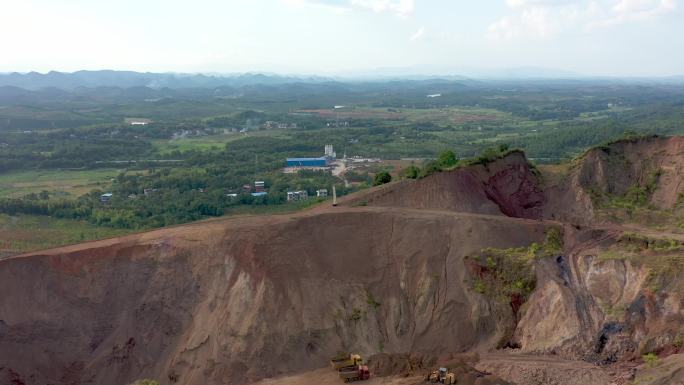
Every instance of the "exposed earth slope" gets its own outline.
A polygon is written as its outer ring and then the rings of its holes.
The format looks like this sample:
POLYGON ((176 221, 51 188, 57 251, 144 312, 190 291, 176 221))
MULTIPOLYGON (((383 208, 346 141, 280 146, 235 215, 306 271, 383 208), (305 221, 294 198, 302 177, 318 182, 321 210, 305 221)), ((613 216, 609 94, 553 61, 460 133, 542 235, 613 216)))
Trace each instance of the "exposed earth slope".
POLYGON ((28 383, 46 383, 50 381, 119 384, 146 376, 181 383, 240 383, 265 376, 320 367, 340 350, 355 350, 367 355, 380 351, 460 351, 483 346, 492 348, 503 333, 502 320, 508 316, 505 306, 496 308, 467 288, 463 258, 487 245, 506 248, 525 245, 544 238, 543 223, 455 213, 360 208, 326 212, 312 212, 301 215, 216 221, 50 251, 3 261, 0 268, 2 331, 0 338, 0 362, 28 383), (494 240, 478 229, 486 228, 503 235, 494 240))
POLYGON ((486 356, 477 366, 520 384, 575 384, 567 378, 585 378, 586 384, 625 380, 624 370, 610 369, 627 362, 639 363, 645 352, 667 356, 684 346, 682 302, 684 236, 673 226, 656 230, 643 227, 638 215, 677 210, 679 188, 682 138, 650 138, 617 143, 588 152, 560 175, 538 175, 519 151, 490 162, 432 175, 423 179, 401 181, 347 198, 340 207, 320 206, 299 214, 214 220, 13 257, 0 262, 0 384, 128 384, 139 378, 156 378, 163 384, 246 384, 277 376, 287 381, 315 381, 306 372, 326 366, 327 359, 341 351, 354 351, 369 356, 379 353, 422 353, 440 356, 469 351, 487 352, 503 347, 526 354, 512 361, 498 355, 486 356), (549 371, 532 360, 539 354, 558 360, 584 360, 586 377, 572 374, 562 362, 549 371))

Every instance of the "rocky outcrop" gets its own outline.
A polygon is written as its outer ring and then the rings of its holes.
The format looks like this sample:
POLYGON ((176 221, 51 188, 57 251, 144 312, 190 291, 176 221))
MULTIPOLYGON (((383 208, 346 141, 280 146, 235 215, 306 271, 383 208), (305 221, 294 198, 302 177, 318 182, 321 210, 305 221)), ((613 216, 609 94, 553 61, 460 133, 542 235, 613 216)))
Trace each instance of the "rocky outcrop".
POLYGON ((612 249, 618 241, 615 233, 609 232, 602 237, 592 242, 581 244, 557 257, 537 262, 538 286, 526 306, 526 311, 516 329, 515 337, 523 352, 541 354, 551 354, 572 359, 580 359, 599 364, 608 364, 620 361, 638 359, 645 353, 670 353, 679 349, 683 344, 681 327, 684 323, 683 298, 681 292, 684 281, 677 273, 678 265, 666 266, 674 260, 664 255, 646 254, 647 262, 635 260, 619 253, 608 258, 599 256, 608 249, 612 249), (653 267, 662 263, 667 264, 659 271, 653 267))
POLYGON ((488 163, 460 168, 450 171, 440 172, 418 180, 405 180, 386 186, 381 187, 350 200, 345 204, 352 205, 363 205, 444 210, 537 219, 541 217, 545 197, 541 187, 539 175, 533 170, 522 152, 513 152, 502 158, 488 163))

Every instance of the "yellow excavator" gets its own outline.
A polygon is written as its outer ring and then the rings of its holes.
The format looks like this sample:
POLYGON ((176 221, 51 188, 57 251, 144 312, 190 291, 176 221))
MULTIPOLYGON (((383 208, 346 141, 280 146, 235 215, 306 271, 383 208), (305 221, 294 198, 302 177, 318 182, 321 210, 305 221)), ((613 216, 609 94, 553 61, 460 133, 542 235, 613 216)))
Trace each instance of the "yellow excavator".
POLYGON ((437 370, 432 372, 427 376, 426 381, 433 383, 452 384, 456 384, 456 377, 454 373, 448 372, 447 368, 442 367, 437 370))

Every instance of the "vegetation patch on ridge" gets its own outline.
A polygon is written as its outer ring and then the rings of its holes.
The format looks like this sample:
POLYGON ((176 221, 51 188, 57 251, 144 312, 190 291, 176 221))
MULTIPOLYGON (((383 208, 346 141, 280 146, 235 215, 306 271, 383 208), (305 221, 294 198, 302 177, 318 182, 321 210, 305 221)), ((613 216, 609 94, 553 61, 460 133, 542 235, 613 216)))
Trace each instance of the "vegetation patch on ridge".
MULTIPOLYGON (((486 166, 491 163, 504 158, 512 154, 517 153, 524 154, 524 150, 517 148, 512 149, 506 144, 501 144, 497 147, 490 147, 485 149, 480 155, 473 157, 461 159, 457 158, 455 152, 451 150, 446 150, 441 152, 437 159, 425 163, 422 168, 412 165, 403 170, 403 177, 411 179, 418 179, 440 172, 454 170, 460 168, 479 165, 486 166)), ((534 164, 528 161, 528 164, 531 170, 537 177, 541 177, 541 173, 534 164)))
POLYGON ((680 240, 671 238, 657 238, 630 232, 626 232, 619 237, 616 243, 600 252, 596 257, 600 260, 613 260, 628 261, 636 265, 645 267, 648 271, 648 279, 646 284, 654 293, 668 285, 684 272, 684 242, 680 240))
MULTIPOLYGON (((662 169, 656 169, 649 173, 647 180, 644 184, 635 184, 629 187, 625 194, 621 195, 612 195, 597 189, 591 189, 590 193, 593 201, 599 208, 610 209, 626 209, 631 212, 639 208, 647 207, 653 194, 656 190, 658 186, 658 182, 663 173, 662 169)), ((648 207, 651 209, 656 209, 648 207)))
POLYGON ((563 252, 563 232, 558 228, 549 228, 546 232, 546 236, 543 244, 533 243, 526 247, 503 249, 490 248, 484 249, 476 256, 468 259, 472 262, 473 277, 472 284, 473 290, 488 297, 505 302, 509 302, 516 312, 534 290, 536 286, 536 279, 533 262, 537 259, 557 255, 563 252))

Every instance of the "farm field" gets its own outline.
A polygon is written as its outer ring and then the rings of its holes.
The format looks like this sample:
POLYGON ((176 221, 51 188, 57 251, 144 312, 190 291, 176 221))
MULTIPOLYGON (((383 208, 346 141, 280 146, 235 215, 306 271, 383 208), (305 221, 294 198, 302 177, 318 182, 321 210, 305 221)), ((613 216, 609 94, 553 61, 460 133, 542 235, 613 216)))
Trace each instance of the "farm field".
POLYGON ((112 179, 118 176, 122 169, 108 168, 104 169, 82 170, 36 170, 22 171, 0 174, 0 198, 19 197, 33 193, 37 194, 43 191, 48 191, 51 195, 65 197, 77 197, 95 189, 105 189, 112 185, 112 179))
POLYGON ((4 214, 0 214, 0 258, 33 250, 44 249, 93 240, 119 236, 128 234, 131 230, 95 226, 86 222, 40 216, 27 215, 11 216, 4 214))
POLYGON ((232 132, 224 134, 188 137, 171 139, 156 139, 151 141, 154 150, 157 155, 166 156, 175 152, 218 150, 222 149, 226 143, 233 142, 242 139, 254 137, 274 137, 283 136, 282 131, 265 131, 253 131, 244 133, 232 132))

